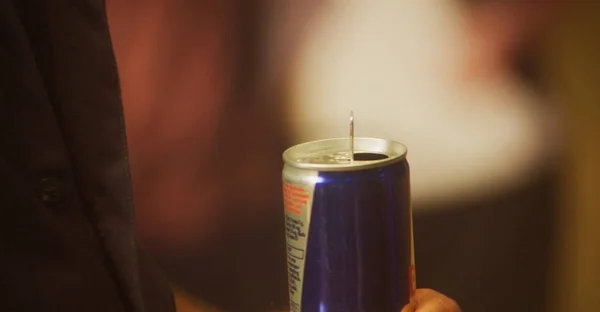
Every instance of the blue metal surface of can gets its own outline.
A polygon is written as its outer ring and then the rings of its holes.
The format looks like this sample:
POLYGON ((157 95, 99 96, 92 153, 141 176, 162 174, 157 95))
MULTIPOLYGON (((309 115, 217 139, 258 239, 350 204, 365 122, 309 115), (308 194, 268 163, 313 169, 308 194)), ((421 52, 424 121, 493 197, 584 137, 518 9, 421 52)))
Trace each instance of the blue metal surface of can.
POLYGON ((288 274, 291 310, 295 312, 398 312, 407 304, 415 288, 411 206, 410 197, 409 168, 406 159, 406 149, 402 144, 387 140, 371 138, 355 138, 352 142, 354 154, 350 153, 348 138, 309 142, 294 146, 284 152, 283 189, 288 257, 288 274))

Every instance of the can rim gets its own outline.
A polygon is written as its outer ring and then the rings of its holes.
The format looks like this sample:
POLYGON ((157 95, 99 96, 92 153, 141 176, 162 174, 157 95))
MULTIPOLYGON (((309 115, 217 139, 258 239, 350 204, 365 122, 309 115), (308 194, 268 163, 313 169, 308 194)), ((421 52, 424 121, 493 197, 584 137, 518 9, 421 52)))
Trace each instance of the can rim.
POLYGON ((323 171, 348 171, 375 168, 405 160, 407 153, 407 149, 405 145, 392 140, 367 137, 358 137, 354 138, 355 155, 358 153, 375 153, 387 156, 385 159, 372 160, 358 160, 339 163, 326 163, 310 162, 306 160, 314 157, 337 153, 347 152, 349 156, 349 137, 343 138, 334 138, 307 142, 295 145, 285 150, 283 154, 283 159, 285 164, 296 168, 323 171))

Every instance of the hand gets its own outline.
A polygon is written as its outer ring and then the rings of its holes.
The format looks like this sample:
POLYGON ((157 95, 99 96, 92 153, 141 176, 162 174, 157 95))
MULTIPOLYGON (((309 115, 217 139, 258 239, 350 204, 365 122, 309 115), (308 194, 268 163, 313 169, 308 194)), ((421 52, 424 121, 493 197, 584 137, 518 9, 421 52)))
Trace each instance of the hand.
POLYGON ((411 301, 411 303, 404 308, 401 312, 461 312, 461 310, 457 303, 453 300, 438 292, 430 289, 417 289, 415 294, 411 301))

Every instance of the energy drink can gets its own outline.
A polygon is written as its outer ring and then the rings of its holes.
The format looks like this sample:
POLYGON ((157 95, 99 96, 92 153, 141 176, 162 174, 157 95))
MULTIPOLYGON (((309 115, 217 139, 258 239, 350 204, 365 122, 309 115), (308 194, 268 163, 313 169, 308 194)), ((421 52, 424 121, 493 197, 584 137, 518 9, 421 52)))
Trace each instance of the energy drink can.
POLYGON ((288 264, 288 274, 290 305, 292 312, 398 312, 408 303, 415 289, 411 202, 410 197, 409 168, 406 158, 407 151, 404 145, 393 141, 374 138, 347 138, 322 140, 295 145, 284 152, 283 186, 288 264))

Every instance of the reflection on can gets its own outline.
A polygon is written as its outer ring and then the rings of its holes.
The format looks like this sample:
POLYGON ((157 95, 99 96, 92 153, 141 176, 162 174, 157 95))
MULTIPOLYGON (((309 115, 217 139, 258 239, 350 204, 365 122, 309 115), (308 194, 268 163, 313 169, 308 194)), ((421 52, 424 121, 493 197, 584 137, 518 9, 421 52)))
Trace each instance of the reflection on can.
POLYGON ((414 275, 414 259, 412 239, 412 217, 410 199, 409 168, 406 159, 406 148, 401 144, 387 140, 371 138, 355 138, 351 155, 348 139, 334 139, 310 142, 294 146, 284 152, 283 190, 288 258, 288 275, 291 310, 295 312, 338 312, 342 311, 387 312, 399 312, 408 302, 415 288, 414 275))

